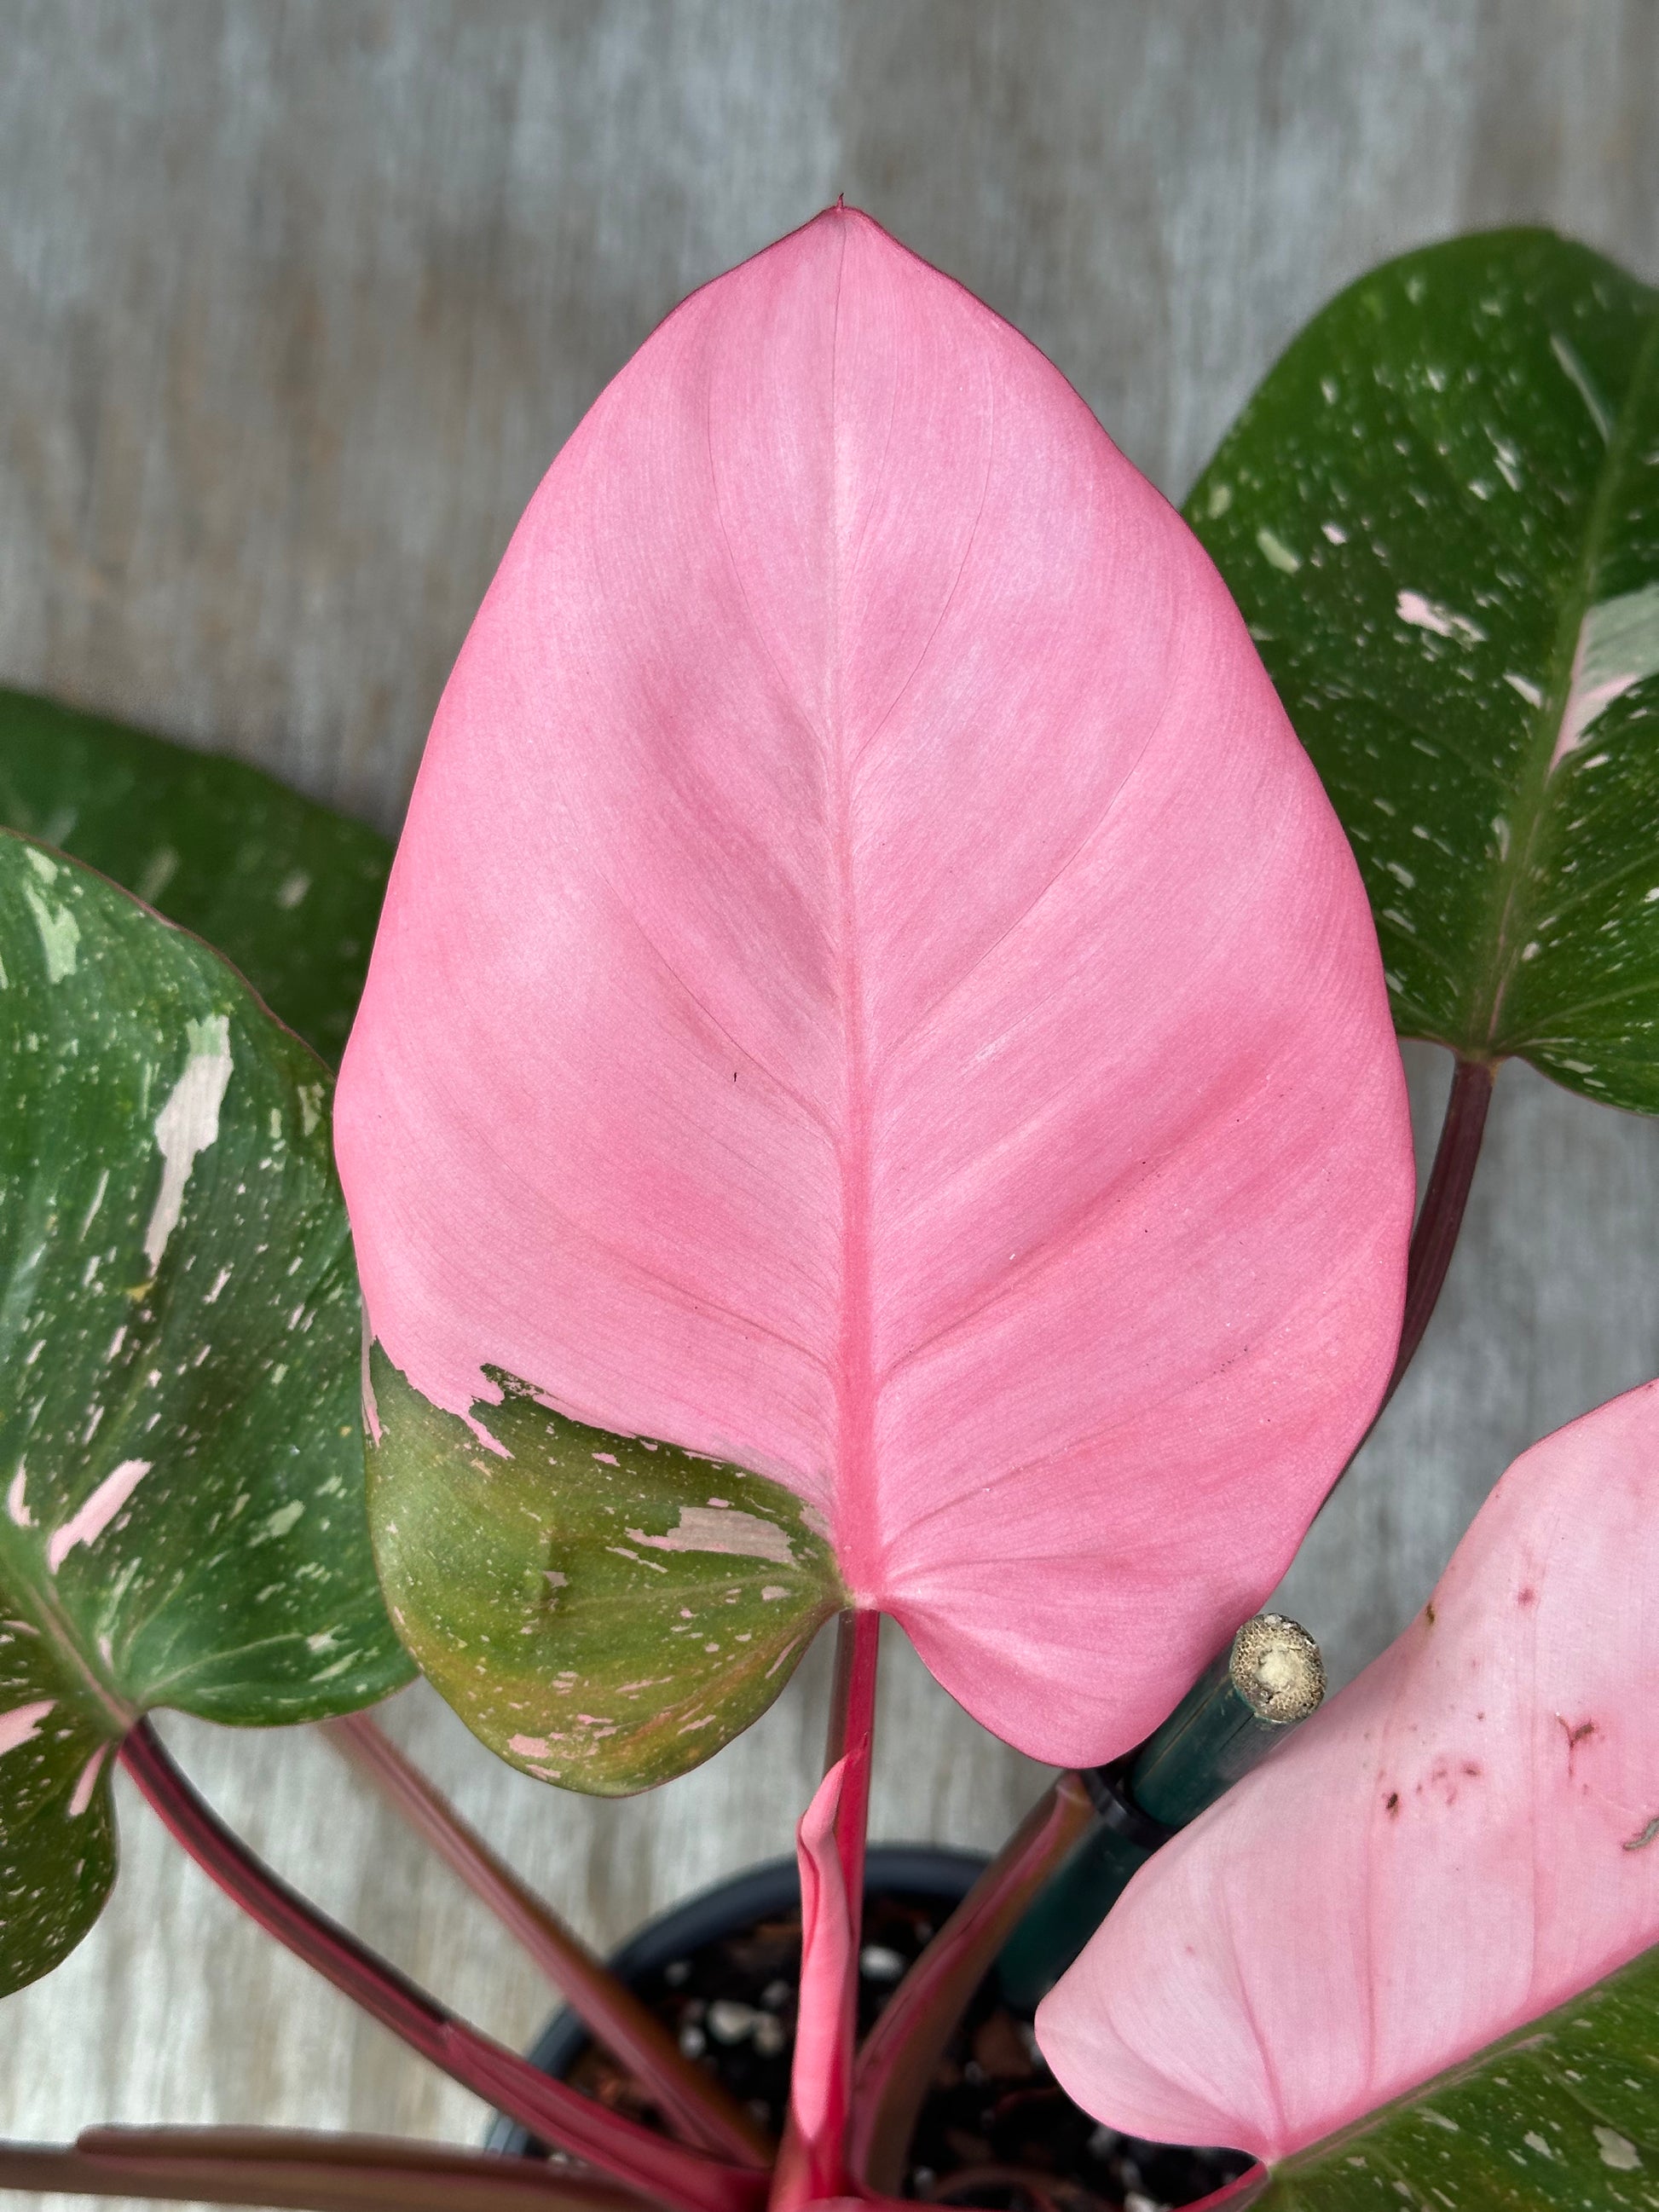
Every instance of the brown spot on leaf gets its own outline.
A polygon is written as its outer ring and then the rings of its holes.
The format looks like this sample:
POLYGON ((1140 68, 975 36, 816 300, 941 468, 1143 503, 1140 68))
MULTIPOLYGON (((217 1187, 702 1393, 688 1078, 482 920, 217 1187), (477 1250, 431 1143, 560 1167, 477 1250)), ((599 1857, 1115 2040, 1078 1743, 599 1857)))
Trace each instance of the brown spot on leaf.
POLYGON ((1516 1601, 1518 1606, 1523 1608, 1528 1607, 1537 1603, 1537 1594, 1534 1588, 1529 1585, 1522 1589, 1517 1595, 1516 1601))
POLYGON ((1397 1817, 1400 1805, 1399 1792, 1396 1790, 1389 1792, 1385 1801, 1385 1809, 1391 1816, 1397 1817))
POLYGON ((1577 1748, 1582 1743, 1596 1736, 1599 1733, 1598 1724, 1592 1717, 1575 1724, 1570 1723, 1564 1716, 1557 1714, 1555 1717, 1566 1740, 1569 1772, 1569 1779, 1573 1778, 1577 1748))

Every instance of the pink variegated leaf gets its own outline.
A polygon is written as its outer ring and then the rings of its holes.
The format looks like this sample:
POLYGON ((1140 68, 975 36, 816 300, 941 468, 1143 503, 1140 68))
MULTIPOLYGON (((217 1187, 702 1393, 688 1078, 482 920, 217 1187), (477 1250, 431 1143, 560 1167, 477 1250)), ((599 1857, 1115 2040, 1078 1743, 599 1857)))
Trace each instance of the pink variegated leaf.
POLYGON ((687 301, 605 391, 536 493, 461 654, 422 763, 341 1088, 336 1127, 378 1363, 371 1485, 382 1571, 410 1645, 484 1739, 521 1764, 582 1788, 633 1788, 708 1754, 778 1687, 811 1628, 848 1601, 894 1613, 944 1684, 991 1728, 1044 1759, 1098 1761, 1143 1736, 1273 1583, 1376 1402, 1397 1335, 1413 1181, 1403 1088, 1374 937, 1349 849, 1210 562, 1051 365, 1010 327, 860 215, 837 209, 687 301), (714 1459, 646 1505, 622 1436, 714 1459), (811 1548, 770 1486, 830 1540, 822 1567, 766 1581, 762 1553, 800 1565, 811 1548), (607 1672, 594 1653, 655 1607, 632 1660, 607 1672), (619 1533, 585 1550, 561 1532, 598 1512, 619 1533), (680 1669, 702 1654, 712 1678, 685 1698, 680 1669))
POLYGON ((1037 2015, 1041 2045, 1068 2093, 1111 2125, 1149 2137, 1231 2143, 1274 2160, 1352 2122, 1569 1999, 1659 1939, 1659 1382, 1614 1401, 1535 1445, 1512 1465, 1473 1523, 1424 1612, 1395 1644, 1282 1749, 1149 1862, 1037 2015))

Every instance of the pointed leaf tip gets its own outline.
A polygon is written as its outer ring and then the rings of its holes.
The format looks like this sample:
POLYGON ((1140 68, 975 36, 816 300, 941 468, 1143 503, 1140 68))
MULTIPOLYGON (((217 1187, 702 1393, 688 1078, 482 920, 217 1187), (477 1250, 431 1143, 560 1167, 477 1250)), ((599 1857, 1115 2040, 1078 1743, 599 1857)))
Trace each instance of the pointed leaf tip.
MULTIPOLYGON (((459 1425, 510 1375, 577 1422, 679 1445, 787 1486, 825 1519, 846 1590, 898 1618, 946 1688, 1012 1742, 1062 1764, 1097 1761, 1143 1736, 1276 1579, 1382 1391, 1397 1332, 1413 1182, 1403 1083, 1364 894, 1341 834, 1208 560, 1048 362, 988 310, 852 210, 835 210, 684 302, 600 397, 533 498, 453 674, 423 763, 339 1093, 338 1149, 374 1333, 413 1390, 459 1425)), ((468 1479, 459 1427, 453 1455, 420 1468, 381 1448, 382 1492, 468 1479)))
POLYGON ((1652 1533, 1659 1498, 1659 1383, 1647 1384, 1547 1438, 1514 1462, 1480 1513, 1424 1611, 1400 1639, 1278 1753, 1149 1863, 1037 2015, 1043 2051, 1068 2093, 1110 2125, 1157 2139, 1230 2142, 1275 2160, 1340 2129, 1583 1990, 1659 1938, 1659 1620, 1652 1603, 1652 1533))

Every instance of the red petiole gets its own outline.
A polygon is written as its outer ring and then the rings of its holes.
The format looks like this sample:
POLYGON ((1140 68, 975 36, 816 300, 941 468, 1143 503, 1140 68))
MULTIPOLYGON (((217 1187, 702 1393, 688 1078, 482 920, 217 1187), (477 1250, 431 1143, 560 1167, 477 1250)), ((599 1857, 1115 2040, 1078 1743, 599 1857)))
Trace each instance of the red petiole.
POLYGON ((1396 1390, 1420 1344, 1441 1292, 1462 1225, 1481 1146, 1496 1073, 1495 1063, 1458 1057, 1455 1062, 1450 1091, 1429 1181, 1411 1239, 1402 1330, 1395 1365, 1382 1402, 1385 1406, 1396 1390))
POLYGON ((580 2171, 562 2171, 540 2161, 384 2138, 253 2129, 102 2127, 84 2130, 72 2148, 0 2144, 0 2188, 295 2209, 293 2212, 645 2212, 642 2199, 580 2171))
POLYGON ((1091 1802, 1078 1775, 1064 1772, 1033 1808, 908 1972, 859 2051, 854 2079, 848 2148, 848 2166, 860 2186, 892 2193, 902 2185, 907 2149, 921 2109, 952 2030, 977 1986, 1028 1906, 1095 1819, 1091 1802))
POLYGON ((120 1755, 125 1767, 169 1830, 200 1867, 258 1923, 429 2061, 525 2126, 621 2183, 684 2212, 754 2212, 766 2194, 765 2175, 753 2168, 720 2164, 674 2143, 547 2077, 527 2061, 460 2021, 283 1883, 218 1820, 174 1765, 149 1722, 142 1720, 125 1740, 120 1755))
POLYGON ((328 1737, 459 1875, 550 1978, 598 2041, 634 2074, 678 2136, 702 2150, 762 2169, 769 2166, 775 2148, 765 2134, 708 2072, 684 2057, 663 2024, 551 1910, 511 1871, 365 1712, 324 1724, 328 1737))
POLYGON ((857 2194, 846 2165, 844 2137, 851 2090, 872 1753, 880 1625, 877 1612, 843 1612, 838 1624, 836 1664, 825 1758, 826 1776, 845 1761, 834 1832, 848 1922, 848 1954, 836 2051, 824 2101, 830 2119, 809 2140, 792 2109, 773 2177, 769 2212, 795 2212, 813 2201, 857 2194))

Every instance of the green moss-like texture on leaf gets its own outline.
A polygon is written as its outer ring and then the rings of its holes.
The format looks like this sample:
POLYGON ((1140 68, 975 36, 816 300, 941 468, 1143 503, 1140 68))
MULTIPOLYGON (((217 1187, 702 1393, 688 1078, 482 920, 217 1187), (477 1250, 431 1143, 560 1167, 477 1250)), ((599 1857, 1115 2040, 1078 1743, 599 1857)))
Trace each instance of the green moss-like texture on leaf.
POLYGON ((1659 1109, 1659 294, 1590 252, 1541 231, 1469 236, 1403 257, 1364 277, 1316 317, 1260 387, 1191 495, 1187 515, 1220 567, 1354 845, 1373 904, 1398 1028, 1480 1058, 1517 1054, 1585 1095, 1642 1111, 1659 1109))
POLYGON ((1285 2161, 1259 2194, 1245 2185, 1237 2201, 1255 2212, 1575 2212, 1659 2207, 1659 1950, 1647 1952, 1600 1984, 1369 2119, 1285 2161))
POLYGON ((358 1300, 349 1232, 330 1154, 327 1069, 269 1014, 226 961, 85 867, 0 831, 0 1986, 13 1986, 55 1961, 93 1917, 114 1865, 97 1755, 151 1705, 246 1724, 311 1720, 380 1698, 408 1676, 374 1580, 365 1510, 358 1413, 358 1300))
POLYGON ((59 848, 88 863, 223 951, 276 1013, 332 1064, 341 1055, 360 995, 392 858, 391 846, 379 834, 306 799, 242 762, 210 755, 19 692, 0 689, 0 823, 59 848))
POLYGON ((596 1795, 630 1795, 696 1767, 760 1716, 776 1698, 819 1625, 847 1602, 829 1548, 799 1499, 777 1484, 667 1445, 611 1435, 561 1417, 511 1377, 494 1374, 502 1401, 473 1405, 474 1428, 420 1396, 376 1346, 370 1373, 380 1440, 370 1450, 369 1500, 378 1563, 395 1623, 422 1669, 489 1747, 538 1778, 596 1795))

